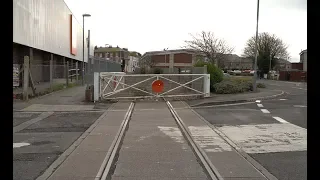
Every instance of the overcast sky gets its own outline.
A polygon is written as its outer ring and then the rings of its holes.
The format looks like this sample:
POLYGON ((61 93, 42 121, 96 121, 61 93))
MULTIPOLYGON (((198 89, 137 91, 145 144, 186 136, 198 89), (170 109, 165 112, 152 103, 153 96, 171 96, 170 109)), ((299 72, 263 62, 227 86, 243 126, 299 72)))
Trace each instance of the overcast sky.
MULTIPOLYGON (((181 48, 184 44, 184 40, 190 39, 190 33, 195 34, 201 32, 202 30, 214 32, 217 37, 225 39, 229 44, 235 47, 234 53, 241 56, 246 42, 251 36, 255 35, 257 0, 64 0, 78 20, 82 23, 82 13, 91 13, 91 17, 85 19, 85 29, 89 28, 91 31, 91 41, 94 45, 103 46, 107 44, 114 46, 118 46, 142 53, 149 51, 163 50, 165 48, 174 49, 181 48)), ((299 61, 299 55, 300 51, 307 48, 307 0, 260 0, 260 5, 259 32, 266 32, 273 33, 279 37, 289 46, 288 50, 292 58, 290 61, 299 61)))

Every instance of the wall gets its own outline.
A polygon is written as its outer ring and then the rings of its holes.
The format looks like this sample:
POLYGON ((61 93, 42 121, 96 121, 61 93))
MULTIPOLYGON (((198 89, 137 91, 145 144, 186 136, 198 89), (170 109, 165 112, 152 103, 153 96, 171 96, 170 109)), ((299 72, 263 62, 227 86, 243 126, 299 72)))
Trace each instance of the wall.
POLYGON ((291 63, 291 69, 299 70, 303 70, 303 63, 291 63))
MULTIPOLYGON (((79 22, 76 23, 77 53, 75 56, 70 54, 70 16, 71 12, 63 0, 13 0, 13 42, 55 54, 82 61, 82 28, 79 22)), ((87 62, 87 44, 85 40, 85 62, 87 62)), ((90 51, 93 53, 93 46, 91 45, 90 51)), ((85 39, 87 36, 87 29, 85 32, 85 39)), ((90 44, 93 44, 92 40, 90 44)))

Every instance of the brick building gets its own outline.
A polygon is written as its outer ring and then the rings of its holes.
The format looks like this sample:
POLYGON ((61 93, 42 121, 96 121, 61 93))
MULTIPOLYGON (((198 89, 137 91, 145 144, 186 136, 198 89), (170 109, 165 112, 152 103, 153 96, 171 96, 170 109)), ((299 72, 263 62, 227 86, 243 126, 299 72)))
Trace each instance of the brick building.
POLYGON ((143 67, 143 66, 147 67, 147 66, 151 67, 168 68, 172 68, 176 67, 179 68, 188 67, 192 67, 196 62, 196 51, 195 51, 188 49, 176 49, 178 50, 174 50, 154 51, 146 52, 142 57, 140 60, 140 66, 143 67))
POLYGON ((128 49, 124 48, 108 46, 109 47, 95 47, 94 52, 94 56, 97 57, 104 58, 108 60, 112 60, 117 62, 120 63, 124 60, 128 61, 129 59, 130 51, 129 53, 128 49))

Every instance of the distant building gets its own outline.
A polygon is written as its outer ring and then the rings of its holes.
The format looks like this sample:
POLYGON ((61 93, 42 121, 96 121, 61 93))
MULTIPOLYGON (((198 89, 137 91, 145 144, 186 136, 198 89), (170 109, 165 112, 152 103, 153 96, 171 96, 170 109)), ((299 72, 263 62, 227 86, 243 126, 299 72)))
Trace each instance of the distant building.
POLYGON ((141 58, 141 54, 137 52, 133 51, 131 51, 129 55, 129 59, 126 63, 126 69, 125 67, 126 72, 134 72, 136 68, 139 68, 139 59, 141 58))
POLYGON ((299 55, 300 55, 300 63, 303 63, 303 71, 307 71, 307 49, 306 49, 302 51, 301 51, 299 55))
POLYGON ((226 70, 235 70, 233 69, 241 70, 245 70, 252 69, 253 65, 253 63, 252 59, 244 57, 239 57, 238 55, 234 54, 225 54, 224 60, 222 64, 220 66, 221 69, 226 70))
POLYGON ((97 57, 103 58, 121 63, 123 59, 124 60, 127 61, 129 60, 129 56, 130 52, 129 53, 128 49, 124 48, 108 46, 109 47, 95 47, 94 52, 94 56, 97 57))
POLYGON ((291 62, 287 61, 289 60, 281 59, 277 59, 276 58, 277 64, 274 68, 274 70, 279 71, 287 71, 291 70, 291 62))
POLYGON ((155 67, 166 68, 171 68, 178 67, 176 68, 188 67, 192 67, 196 62, 196 51, 188 49, 178 49, 176 50, 153 51, 147 52, 141 57, 140 64, 143 66, 155 67))

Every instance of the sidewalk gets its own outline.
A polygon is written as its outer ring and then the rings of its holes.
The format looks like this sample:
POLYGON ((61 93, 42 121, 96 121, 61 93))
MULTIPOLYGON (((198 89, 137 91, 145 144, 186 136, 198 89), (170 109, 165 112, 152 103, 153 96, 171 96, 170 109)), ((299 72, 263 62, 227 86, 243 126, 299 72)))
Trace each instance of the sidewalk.
POLYGON ((54 105, 75 105, 88 104, 84 102, 85 98, 85 92, 86 86, 76 86, 74 87, 65 89, 51 93, 46 95, 31 99, 30 100, 26 102, 22 100, 16 99, 13 100, 13 110, 20 110, 25 108, 33 104, 54 105))
POLYGON ((211 93, 211 97, 203 99, 198 99, 194 100, 186 101, 190 106, 206 106, 222 104, 240 103, 243 102, 252 101, 266 99, 274 98, 280 96, 284 94, 284 92, 280 90, 272 90, 267 88, 259 89, 259 92, 254 93, 252 92, 248 93, 234 94, 215 94, 211 93))

